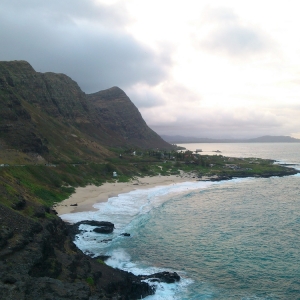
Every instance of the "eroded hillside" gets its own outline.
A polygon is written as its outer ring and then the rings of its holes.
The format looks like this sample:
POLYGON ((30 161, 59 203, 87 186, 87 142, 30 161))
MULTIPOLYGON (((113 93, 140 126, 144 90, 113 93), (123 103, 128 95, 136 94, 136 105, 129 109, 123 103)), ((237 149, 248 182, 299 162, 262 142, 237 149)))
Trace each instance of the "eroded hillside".
POLYGON ((14 161, 19 163, 34 162, 55 162, 59 161, 72 162, 92 161, 99 162, 113 154, 109 151, 109 147, 122 147, 170 149, 171 145, 167 143, 148 127, 138 110, 124 92, 116 87, 90 95, 86 95, 73 80, 64 74, 46 73, 36 72, 26 61, 14 61, 10 62, 0 62, 0 150, 3 163, 14 161))

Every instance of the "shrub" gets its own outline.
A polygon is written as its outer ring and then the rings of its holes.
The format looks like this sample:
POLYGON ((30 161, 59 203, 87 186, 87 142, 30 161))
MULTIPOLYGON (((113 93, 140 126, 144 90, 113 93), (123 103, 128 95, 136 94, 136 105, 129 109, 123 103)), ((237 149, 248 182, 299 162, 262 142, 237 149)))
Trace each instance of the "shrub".
POLYGON ((87 285, 94 286, 94 279, 92 277, 88 277, 86 280, 86 282, 89 284, 87 285))

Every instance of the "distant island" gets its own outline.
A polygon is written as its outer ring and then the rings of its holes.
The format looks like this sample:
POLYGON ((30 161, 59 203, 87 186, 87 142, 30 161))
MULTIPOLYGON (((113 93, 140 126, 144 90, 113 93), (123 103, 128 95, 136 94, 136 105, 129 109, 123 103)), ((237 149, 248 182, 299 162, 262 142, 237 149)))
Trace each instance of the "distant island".
POLYGON ((162 138, 169 143, 173 143, 171 144, 178 143, 300 143, 300 139, 298 139, 288 136, 270 136, 268 135, 255 138, 247 139, 219 139, 205 138, 189 137, 176 135, 176 136, 161 135, 162 138))

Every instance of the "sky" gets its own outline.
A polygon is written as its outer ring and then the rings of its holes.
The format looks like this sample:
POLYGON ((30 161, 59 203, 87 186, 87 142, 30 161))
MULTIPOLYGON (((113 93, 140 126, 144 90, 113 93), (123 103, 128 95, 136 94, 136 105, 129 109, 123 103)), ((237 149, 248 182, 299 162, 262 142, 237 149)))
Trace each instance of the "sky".
POLYGON ((27 60, 37 72, 52 72, 63 73, 74 79, 85 93, 92 93, 115 86, 120 87, 138 108, 148 125, 159 134, 211 138, 248 138, 266 135, 287 135, 300 138, 300 40, 299 36, 300 20, 299 16, 300 2, 295 0, 284 1, 256 0, 188 0, 182 1, 156 0, 0 0, 0 60, 27 60))

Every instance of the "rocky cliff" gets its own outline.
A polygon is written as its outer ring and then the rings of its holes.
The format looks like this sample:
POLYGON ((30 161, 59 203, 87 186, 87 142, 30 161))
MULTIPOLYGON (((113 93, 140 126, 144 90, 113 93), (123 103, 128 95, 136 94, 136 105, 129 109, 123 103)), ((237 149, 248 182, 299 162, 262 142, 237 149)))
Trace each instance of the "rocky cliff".
POLYGON ((36 153, 44 157, 48 160, 64 160, 68 161, 77 160, 83 157, 91 160, 100 159, 110 154, 106 147, 129 147, 170 149, 171 145, 164 141, 153 131, 146 124, 138 110, 124 92, 116 87, 90 95, 86 95, 73 80, 64 74, 46 73, 36 72, 26 61, 13 61, 9 62, 0 62, 0 148, 19 150, 25 153, 36 153))
POLYGON ((95 118, 102 122, 105 127, 114 132, 118 132, 126 142, 144 148, 170 148, 156 133, 149 128, 136 107, 132 103, 125 93, 119 87, 115 87, 92 94, 86 96, 93 109, 95 118))
MULTIPOLYGON (((47 299, 52 300, 71 299, 85 300, 108 299, 139 299, 153 293, 153 289, 139 277, 132 274, 111 268, 100 261, 87 256, 74 246, 66 226, 50 208, 53 202, 66 198, 72 191, 72 186, 103 182, 116 166, 109 165, 106 159, 114 159, 117 155, 108 147, 124 147, 130 154, 131 148, 153 148, 168 149, 172 146, 164 141, 148 127, 137 109, 123 91, 116 87, 87 96, 73 80, 64 74, 38 73, 26 61, 0 62, 0 254, 0 299, 22 299, 26 300, 47 299), (3 165, 3 162, 13 162, 13 166, 3 165)), ((130 174, 132 163, 128 162, 126 171, 130 174)))
POLYGON ((0 230, 0 298, 8 300, 28 300, 47 299, 52 300, 70 299, 85 300, 108 299, 138 299, 154 293, 153 289, 139 278, 133 274, 111 268, 100 261, 87 256, 77 249, 70 239, 65 224, 48 209, 36 205, 34 218, 28 218, 19 212, 27 206, 34 207, 24 201, 24 205, 12 210, 0 204, 1 225, 0 230))
MULTIPOLYGON (((53 169, 46 166, 34 166, 29 166, 0 167, 0 299, 11 300, 44 300, 81 300, 116 299, 131 300, 140 299, 155 292, 155 287, 149 285, 145 280, 170 283, 180 280, 179 274, 166 272, 146 276, 136 276, 130 273, 109 267, 100 258, 91 258, 80 251, 73 243, 74 235, 78 233, 78 227, 80 223, 96 224, 95 232, 108 233, 113 230, 114 225, 108 222, 85 221, 73 225, 66 225, 51 208, 50 204, 52 200, 58 201, 63 191, 70 188, 62 185, 57 176, 66 166, 61 166, 53 169)), ((72 172, 66 172, 62 178, 72 177, 72 172)), ((78 173, 84 173, 84 168, 83 170, 78 173)), ((87 174, 83 176, 91 176, 87 174)))

